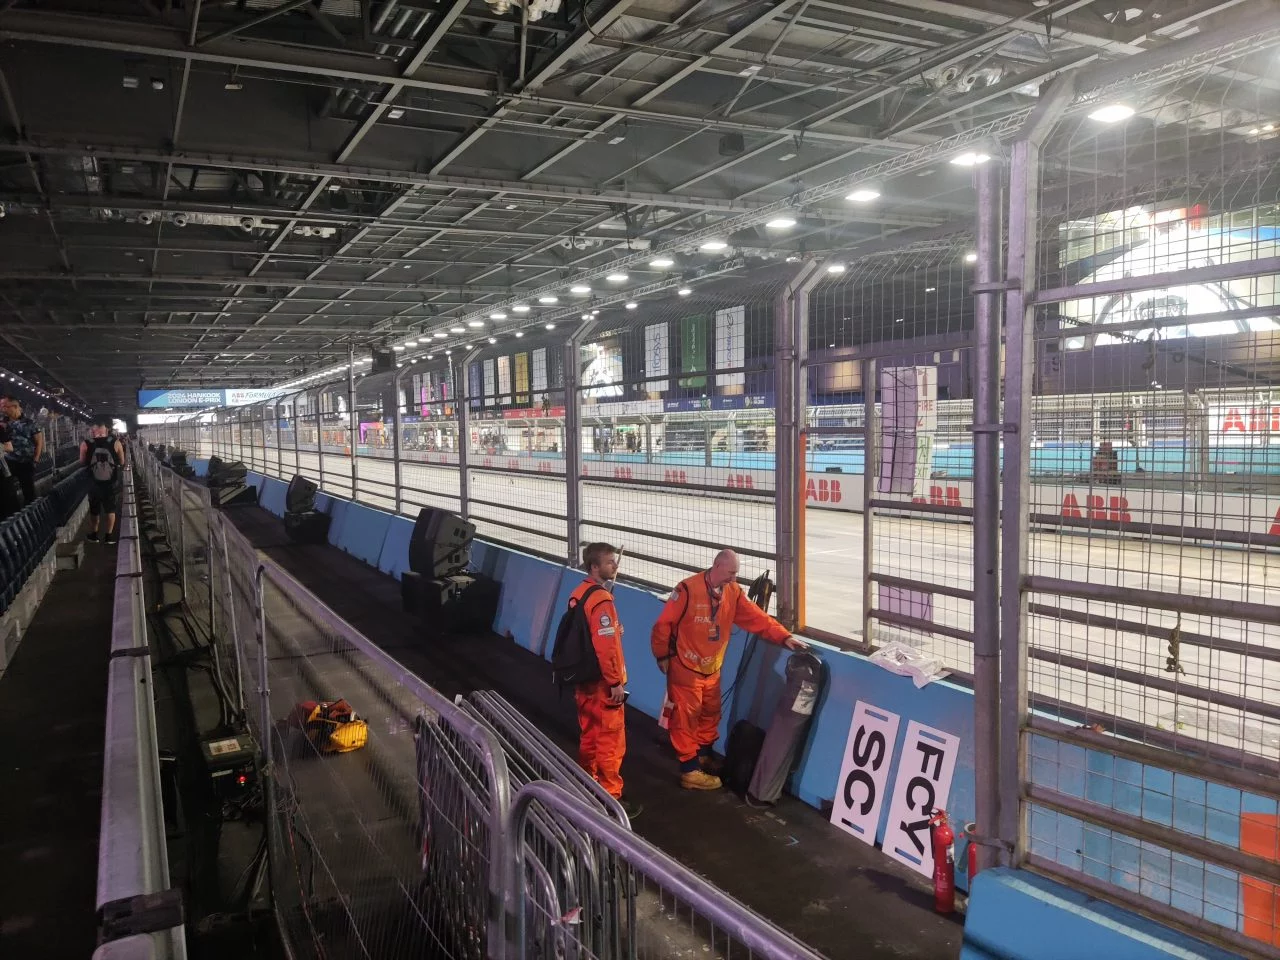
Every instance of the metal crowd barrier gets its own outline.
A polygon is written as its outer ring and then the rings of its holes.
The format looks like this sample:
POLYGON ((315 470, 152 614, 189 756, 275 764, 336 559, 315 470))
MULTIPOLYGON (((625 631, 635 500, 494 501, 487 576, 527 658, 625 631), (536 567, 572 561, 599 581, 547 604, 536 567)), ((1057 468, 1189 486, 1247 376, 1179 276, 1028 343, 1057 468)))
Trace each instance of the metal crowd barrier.
POLYGON ((170 888, 150 661, 133 477, 126 471, 119 522, 120 542, 117 562, 107 704, 96 908, 99 913, 104 942, 94 956, 98 960, 184 960, 186 953, 180 893, 170 888))
POLYGON ((139 450, 140 468, 174 543, 188 605, 209 629, 219 680, 237 695, 244 719, 262 747, 268 816, 268 866, 278 924, 293 957, 407 959, 428 953, 459 960, 519 960, 547 955, 548 945, 571 945, 579 955, 640 960, 658 956, 655 945, 673 933, 662 896, 682 909, 682 940, 719 951, 744 945, 766 960, 811 960, 817 956, 632 834, 621 806, 501 696, 482 691, 453 703, 332 612, 273 560, 261 556, 191 482, 161 468, 149 452, 139 450), (303 722, 311 702, 347 699, 364 719, 367 740, 346 753, 303 722), (525 800, 512 804, 517 787, 525 800))

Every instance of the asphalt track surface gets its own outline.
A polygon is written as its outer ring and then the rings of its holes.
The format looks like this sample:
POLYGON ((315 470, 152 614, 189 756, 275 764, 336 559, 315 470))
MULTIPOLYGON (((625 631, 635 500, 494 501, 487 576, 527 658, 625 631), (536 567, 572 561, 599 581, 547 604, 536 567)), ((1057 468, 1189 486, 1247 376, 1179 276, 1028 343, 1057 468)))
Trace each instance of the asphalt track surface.
MULTIPOLYGON (((1089 719, 1119 717, 1183 737, 1280 760, 1280 626, 1227 617, 1178 614, 1141 605, 1035 595, 1030 600, 1049 609, 1031 617, 1029 682, 1033 693, 1084 709, 1089 719), (1181 639, 1176 670, 1169 670, 1168 634, 1176 629, 1181 639), (1066 608, 1076 619, 1054 616, 1054 607, 1066 608), (1090 623, 1077 622, 1087 611, 1090 623)), ((704 566, 719 546, 732 546, 742 552, 744 576, 774 569, 773 495, 683 490, 664 486, 586 481, 583 485, 583 540, 604 539, 626 547, 623 574, 657 585, 674 584, 687 573, 678 564, 704 566)), ((1029 573, 1071 581, 1273 605, 1280 604, 1280 552, 1227 545, 1204 545, 1094 531, 1084 535, 1044 530, 1031 534, 1029 573)), ((806 512, 806 625, 842 637, 860 637, 863 627, 863 515, 810 507, 806 512)), ((482 536, 551 556, 564 556, 565 487, 562 477, 471 469, 468 476, 471 513, 482 536)), ((873 571, 963 590, 972 587, 972 527, 967 523, 880 516, 875 517, 873 571)), ((457 510, 460 493, 457 466, 403 463, 401 512, 413 516, 422 504, 457 510)), ((351 458, 326 451, 322 467, 315 452, 284 451, 282 470, 270 449, 265 464, 259 450, 255 468, 287 479, 299 470, 336 495, 351 496, 351 458)), ((973 656, 968 640, 935 634, 925 636, 876 627, 876 642, 902 638, 956 672, 970 672, 973 656)), ((394 510, 395 467, 390 461, 360 457, 356 500, 394 510)), ((936 624, 971 631, 972 602, 935 593, 925 616, 936 624)))

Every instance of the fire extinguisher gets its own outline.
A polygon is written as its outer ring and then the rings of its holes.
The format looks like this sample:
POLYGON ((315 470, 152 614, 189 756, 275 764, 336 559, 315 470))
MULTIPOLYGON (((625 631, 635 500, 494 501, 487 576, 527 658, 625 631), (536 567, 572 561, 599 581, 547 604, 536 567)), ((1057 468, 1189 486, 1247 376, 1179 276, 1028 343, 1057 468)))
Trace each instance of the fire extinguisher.
POLYGON ((970 822, 965 825, 964 831, 967 842, 967 880, 971 891, 974 879, 979 871, 978 858, 977 828, 976 823, 970 822))
POLYGON ((935 903, 935 911, 941 914, 952 914, 955 909, 954 833, 948 821, 945 810, 937 810, 929 820, 934 866, 933 876, 935 903))

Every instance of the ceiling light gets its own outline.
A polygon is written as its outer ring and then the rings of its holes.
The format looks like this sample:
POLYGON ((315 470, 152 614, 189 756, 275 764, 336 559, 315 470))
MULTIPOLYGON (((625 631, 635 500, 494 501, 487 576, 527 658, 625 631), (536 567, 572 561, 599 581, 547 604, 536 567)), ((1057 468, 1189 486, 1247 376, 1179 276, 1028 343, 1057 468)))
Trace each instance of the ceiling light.
POLYGON ((846 199, 851 202, 864 203, 873 201, 879 198, 881 194, 879 190, 867 187, 868 188, 860 188, 847 195, 846 199))
POLYGON ((674 265, 674 260, 668 257, 658 257, 651 261, 649 265, 651 268, 658 269, 665 269, 674 265))
POLYGON ((969 252, 964 257, 965 261, 971 263, 976 262, 978 258, 977 252, 969 252))
POLYGON ((934 287, 930 286, 925 288, 925 292, 927 293, 931 293, 936 291, 936 287, 934 287))
POLYGON ((405 346, 396 344, 398 345, 393 345, 392 349, 397 352, 401 352, 405 350, 405 346))
POLYGON ((434 334, 435 339, 447 339, 448 334, 444 332, 438 332, 434 334))
POLYGON ((524 335, 523 331, 516 331, 514 335, 517 338, 522 338, 524 335))
POLYGON ((902 323, 904 322, 904 318, 895 318, 895 323, 902 323))
POLYGON ((638 303, 634 301, 630 301, 625 304, 625 310, 634 310, 638 308, 638 303))
POLYGON ((591 319, 592 314, 588 312, 581 315, 581 319, 585 321, 591 319))
POLYGON ((549 331, 554 330, 556 325, 552 323, 545 324, 545 329, 549 331))
POLYGON ((426 358, 428 361, 433 360, 434 360, 435 356, 434 354, 428 354, 426 358))
POLYGON ((521 314, 525 314, 530 311, 530 307, 525 304, 517 304, 511 307, 512 312, 521 314))
POLYGON ((389 119, 396 120, 401 119, 404 115, 405 112, 403 108, 396 107, 389 110, 387 115, 389 119))
POLYGON ((827 273, 834 275, 843 274, 846 270, 846 266, 842 263, 832 263, 827 268, 827 273))
POLYGON ((606 278, 608 282, 615 283, 625 283, 629 278, 627 273, 623 272, 610 273, 606 278))
POLYGON ((490 314, 489 317, 491 320, 498 321, 507 320, 507 315, 505 312, 497 311, 490 314))
POLYGON ((795 152, 789 152, 779 156, 778 160, 781 162, 785 162, 796 159, 797 155, 795 152))
POLYGON ((1259 135, 1261 131, 1259 127, 1254 127, 1249 130, 1249 135, 1254 136, 1259 135))
POLYGON ((1273 132, 1275 129, 1275 125, 1271 123, 1263 124, 1262 130, 1265 132, 1273 132))
POLYGON ((617 145, 625 141, 625 135, 616 135, 607 141, 608 145, 617 145))
POLYGON ((552 305, 558 303, 558 297, 552 295, 547 296, 542 296, 538 298, 538 303, 546 305, 552 305))
POLYGON ((408 340, 404 342, 406 347, 413 347, 417 346, 419 342, 416 340, 408 340))
POLYGON ((1126 104, 1116 103, 1101 107, 1089 114, 1089 118, 1096 121, 1109 124, 1125 120, 1133 116, 1136 111, 1126 104))
POLYGON ((454 334, 461 334, 466 332, 465 328, 459 326, 455 326, 450 328, 450 332, 454 334))
POLYGON ((677 291, 678 296, 688 296, 692 293, 692 289, 687 286, 681 286, 677 291))
POLYGON ((445 353, 446 356, 451 356, 452 354, 452 350, 446 350, 445 353))
POLYGON ((959 166, 970 167, 982 164, 990 160, 990 156, 985 153, 970 151, 958 155, 951 158, 950 163, 959 166))
POLYGON ((597 309, 593 309, 594 310, 590 311, 590 317, 595 317, 599 315, 600 311, 597 309))
POLYGON ((575 284, 570 288, 570 292, 577 295, 585 295, 591 293, 591 286, 584 284, 575 284))
POLYGON ((489 338, 488 339, 488 343, 491 344, 496 344, 497 341, 495 337, 491 337, 489 338))
POLYGON ((482 328, 484 325, 484 321, 478 320, 471 320, 473 321, 468 321, 467 326, 474 329, 482 328))
POLYGON ((505 210, 516 210, 518 205, 514 203, 510 203, 505 206, 505 210))
POLYGON ((786 230, 795 227, 797 222, 793 217, 787 216, 781 216, 770 220, 766 224, 766 228, 774 230, 786 230))
POLYGON ((700 249, 707 252, 718 252, 726 249, 728 245, 725 241, 714 239, 702 242, 700 249))

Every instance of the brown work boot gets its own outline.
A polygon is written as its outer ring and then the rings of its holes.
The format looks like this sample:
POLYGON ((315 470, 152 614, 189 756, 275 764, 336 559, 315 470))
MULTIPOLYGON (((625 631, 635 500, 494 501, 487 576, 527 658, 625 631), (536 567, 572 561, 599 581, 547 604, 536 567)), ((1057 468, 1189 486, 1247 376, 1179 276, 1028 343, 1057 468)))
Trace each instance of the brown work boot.
POLYGON ((694 770, 681 774, 681 785, 683 789, 703 791, 712 791, 720 789, 722 785, 720 778, 706 773, 701 770, 694 770))
POLYGON ((717 777, 721 776, 723 772, 724 763, 723 759, 713 754, 699 754, 698 759, 700 769, 704 772, 712 776, 717 777))

